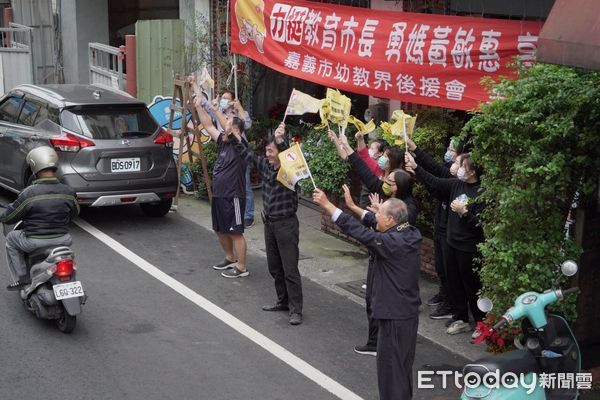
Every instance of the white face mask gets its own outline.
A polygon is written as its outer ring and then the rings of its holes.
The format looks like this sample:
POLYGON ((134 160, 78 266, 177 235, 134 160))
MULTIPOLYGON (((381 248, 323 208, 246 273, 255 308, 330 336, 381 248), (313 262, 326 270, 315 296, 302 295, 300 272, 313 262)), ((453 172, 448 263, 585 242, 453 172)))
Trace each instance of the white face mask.
POLYGON ((458 170, 456 175, 459 180, 463 181, 463 182, 467 180, 466 173, 464 167, 460 167, 458 170))
POLYGON ((225 111, 229 106, 229 100, 225 99, 221 99, 220 102, 220 107, 222 111, 225 111))
POLYGON ((377 155, 377 151, 371 148, 369 148, 368 151, 370 158, 376 160, 374 159, 378 159, 380 157, 377 155))

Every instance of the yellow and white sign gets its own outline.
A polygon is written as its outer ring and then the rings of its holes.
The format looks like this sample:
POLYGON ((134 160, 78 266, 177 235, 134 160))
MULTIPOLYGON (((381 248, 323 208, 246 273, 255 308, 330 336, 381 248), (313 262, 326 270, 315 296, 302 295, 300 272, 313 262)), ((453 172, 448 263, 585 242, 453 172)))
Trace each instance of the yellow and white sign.
POLYGON ((290 190, 295 190, 296 183, 301 179, 311 177, 310 172, 300 148, 301 147, 295 142, 290 148, 278 154, 281 165, 277 175, 277 180, 290 190))
POLYGON ((317 113, 320 111, 323 100, 320 100, 298 90, 293 89, 285 114, 288 115, 302 115, 306 113, 317 113))
POLYGON ((348 119, 348 123, 353 124, 357 129, 363 136, 373 131, 376 127, 375 123, 372 119, 367 123, 366 124, 357 118, 351 115, 350 115, 348 119))
POLYGON ((329 107, 329 111, 328 120, 332 122, 337 124, 343 128, 347 126, 349 115, 350 117, 351 101, 347 96, 341 94, 337 89, 328 88, 326 94, 326 98, 328 101, 329 107))
POLYGON ((406 138, 411 137, 413 133, 416 121, 416 115, 414 117, 404 113, 402 110, 397 110, 393 112, 392 119, 397 121, 391 124, 391 132, 395 139, 395 145, 401 145, 406 143, 406 138))

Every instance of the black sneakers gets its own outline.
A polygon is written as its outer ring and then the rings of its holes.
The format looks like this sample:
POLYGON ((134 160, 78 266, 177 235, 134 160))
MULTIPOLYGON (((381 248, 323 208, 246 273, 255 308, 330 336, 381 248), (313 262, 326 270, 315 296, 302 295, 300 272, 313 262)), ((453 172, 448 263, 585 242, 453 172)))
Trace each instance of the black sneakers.
POLYGON ((277 303, 275 305, 271 306, 263 306, 262 309, 264 311, 270 312, 277 311, 289 311, 289 306, 285 304, 277 303))
POLYGON ((249 274, 248 268, 244 271, 239 270, 236 265, 234 267, 228 270, 221 273, 222 276, 226 278, 236 278, 247 277, 249 274))
POLYGON ((235 266, 236 266, 237 261, 230 261, 225 258, 219 263, 213 266, 212 268, 216 270, 224 270, 232 268, 235 266))
POLYGON ((452 308, 450 305, 446 303, 442 303, 429 315, 431 319, 450 319, 453 317, 452 308))
POLYGON ((445 300, 445 296, 439 293, 437 293, 428 299, 426 303, 429 306, 436 306, 442 304, 445 300))
POLYGON ((376 356, 377 354, 377 347, 372 345, 366 344, 368 345, 358 346, 354 347, 354 352, 355 352, 362 355, 367 355, 376 356))

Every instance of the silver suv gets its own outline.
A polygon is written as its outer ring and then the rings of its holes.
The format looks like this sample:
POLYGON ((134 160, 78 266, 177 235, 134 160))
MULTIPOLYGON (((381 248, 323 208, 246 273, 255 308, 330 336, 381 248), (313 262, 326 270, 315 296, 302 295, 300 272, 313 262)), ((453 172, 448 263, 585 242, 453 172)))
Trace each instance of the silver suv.
POLYGON ((172 152, 173 140, 171 135, 157 124, 143 102, 101 86, 64 84, 66 85, 20 85, 0 99, 0 186, 17 193, 29 185, 34 178, 25 160, 27 153, 39 145, 51 145, 59 155, 58 175, 62 182, 74 188, 80 205, 95 207, 138 203, 146 214, 152 216, 164 216, 169 210, 178 185, 176 167, 172 152))

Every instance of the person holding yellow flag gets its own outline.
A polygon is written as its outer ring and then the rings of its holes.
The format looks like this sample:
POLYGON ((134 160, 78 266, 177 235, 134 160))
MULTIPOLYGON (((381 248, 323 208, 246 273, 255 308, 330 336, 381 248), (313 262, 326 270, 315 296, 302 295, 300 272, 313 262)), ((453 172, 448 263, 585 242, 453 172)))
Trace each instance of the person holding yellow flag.
POLYGON ((289 324, 298 325, 302 323, 302 315, 303 299, 301 277, 298 267, 299 251, 299 223, 296 214, 298 206, 298 197, 295 188, 296 179, 293 186, 284 185, 278 176, 281 169, 281 155, 288 152, 286 157, 292 159, 303 155, 289 152, 284 139, 285 135, 285 124, 281 123, 275 132, 275 136, 268 137, 265 148, 265 157, 257 156, 249 151, 240 135, 231 130, 229 137, 239 155, 247 162, 253 164, 262 175, 263 211, 264 232, 268 269, 273 278, 277 297, 276 304, 262 307, 263 311, 289 311, 289 324))

